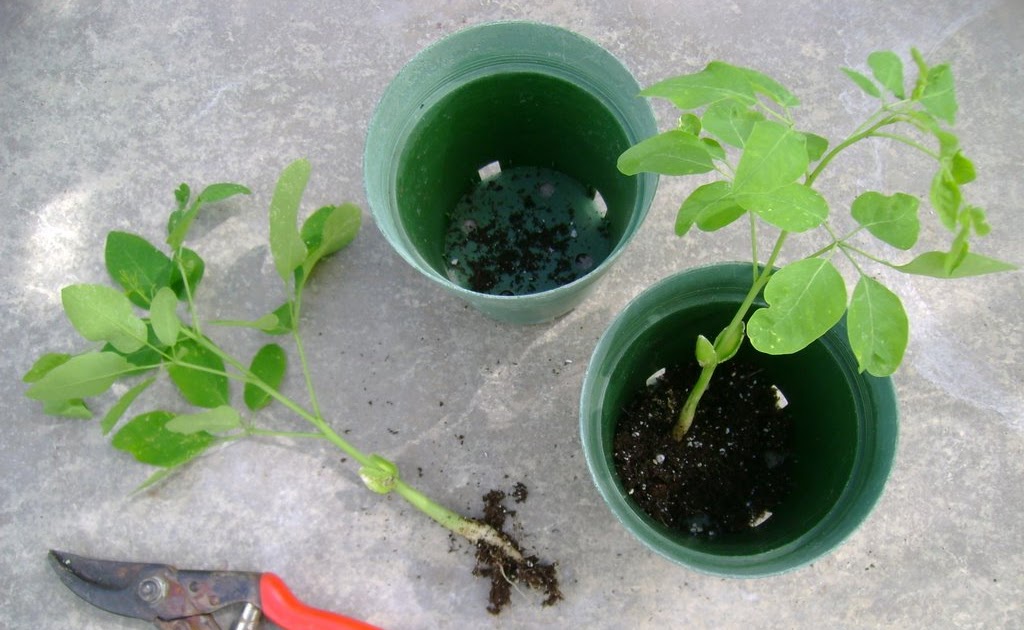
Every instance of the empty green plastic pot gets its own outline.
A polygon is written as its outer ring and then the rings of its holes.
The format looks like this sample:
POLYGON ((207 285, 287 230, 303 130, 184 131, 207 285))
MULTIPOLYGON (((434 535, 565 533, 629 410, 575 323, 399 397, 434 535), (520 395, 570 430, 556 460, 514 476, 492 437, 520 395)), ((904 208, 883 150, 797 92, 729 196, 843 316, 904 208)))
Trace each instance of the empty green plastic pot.
MULTIPOLYGON (((616 58, 591 41, 564 29, 529 22, 501 22, 472 27, 437 42, 412 59, 389 84, 374 114, 368 132, 364 166, 366 192, 376 224, 396 251, 417 270, 491 317, 514 323, 539 323, 559 316, 574 308, 625 247, 644 219, 657 187, 656 175, 624 176, 616 168, 617 157, 629 146, 657 132, 654 117, 634 78, 616 58), (483 291, 455 273, 466 263, 446 254, 445 239, 451 232, 453 211, 483 180, 525 169, 543 170, 573 183, 575 193, 561 203, 596 217, 608 245, 602 252, 577 254, 580 275, 561 284, 538 283, 534 290, 501 295, 483 291)), ((545 188, 514 212, 533 213, 533 201, 550 195, 555 187, 545 183, 545 188)), ((504 218, 513 225, 547 219, 514 214, 504 218)), ((576 238, 578 225, 571 225, 564 232, 576 238)))
POLYGON ((690 360, 698 333, 712 339, 728 323, 753 282, 751 264, 729 263, 693 269, 667 278, 642 293, 619 314, 596 346, 585 376, 581 399, 581 437, 586 459, 596 486, 618 520, 648 547, 671 560, 704 573, 733 577, 753 577, 782 573, 807 564, 836 548, 862 523, 882 493, 894 459, 898 431, 897 404, 891 380, 859 373, 857 362, 849 346, 843 321, 803 351, 783 357, 758 354, 746 341, 737 360, 756 364, 784 394, 795 426, 794 491, 757 530, 707 539, 668 529, 645 514, 624 492, 613 465, 612 442, 619 411, 652 374, 665 366, 690 360))

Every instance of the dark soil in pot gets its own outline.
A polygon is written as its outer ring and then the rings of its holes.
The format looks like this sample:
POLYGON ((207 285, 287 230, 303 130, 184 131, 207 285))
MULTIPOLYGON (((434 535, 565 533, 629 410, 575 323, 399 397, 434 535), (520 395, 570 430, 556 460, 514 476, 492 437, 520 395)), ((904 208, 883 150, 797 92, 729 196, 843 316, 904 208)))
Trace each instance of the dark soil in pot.
POLYGON ((587 188, 569 176, 549 168, 520 166, 501 170, 484 178, 462 197, 448 217, 444 256, 448 277, 454 282, 477 292, 498 295, 524 295, 552 289, 575 281, 595 268, 609 255, 614 245, 608 220, 595 190, 587 188))
POLYGON ((696 364, 668 368, 641 389, 620 415, 614 436, 614 458, 617 474, 630 498, 653 518, 668 527, 700 537, 712 537, 754 529, 770 520, 772 513, 792 490, 793 428, 785 410, 784 398, 757 368, 733 361, 718 368, 701 402, 691 428, 682 441, 676 442, 669 433, 700 370, 696 364))

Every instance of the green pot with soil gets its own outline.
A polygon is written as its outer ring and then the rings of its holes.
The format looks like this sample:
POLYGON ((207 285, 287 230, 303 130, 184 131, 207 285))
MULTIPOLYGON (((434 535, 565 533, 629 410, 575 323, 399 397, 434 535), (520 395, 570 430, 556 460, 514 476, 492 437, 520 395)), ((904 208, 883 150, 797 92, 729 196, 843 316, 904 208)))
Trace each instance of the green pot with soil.
POLYGON ((556 27, 526 22, 501 22, 472 27, 448 37, 421 52, 401 70, 383 95, 369 128, 364 165, 368 199, 378 227, 397 252, 417 270, 492 318, 515 323, 540 323, 557 317, 574 308, 632 238, 644 219, 657 187, 657 174, 625 176, 616 167, 617 158, 626 148, 657 131, 653 114, 632 75, 616 58, 586 38, 556 27))
MULTIPOLYGON (((581 437, 588 465, 598 489, 618 520, 648 547, 671 560, 705 573, 742 578, 781 573, 807 564, 834 549, 863 522, 881 494, 892 465, 897 441, 897 404, 891 380, 862 373, 847 340, 844 320, 800 352, 787 355, 763 355, 746 343, 729 363, 722 365, 703 398, 698 416, 682 441, 672 439, 671 429, 701 367, 679 362, 693 356, 694 339, 724 329, 751 288, 755 277, 750 263, 726 263, 689 270, 659 282, 636 298, 615 320, 595 348, 584 382, 581 400, 581 437)), ((760 295, 754 306, 765 305, 760 295)))

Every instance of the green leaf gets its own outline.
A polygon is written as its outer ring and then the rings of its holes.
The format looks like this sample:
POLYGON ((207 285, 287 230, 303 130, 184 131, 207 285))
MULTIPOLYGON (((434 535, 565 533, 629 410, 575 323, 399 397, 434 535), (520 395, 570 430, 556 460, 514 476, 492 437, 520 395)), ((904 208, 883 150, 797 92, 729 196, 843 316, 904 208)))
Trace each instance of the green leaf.
POLYGON ((725 100, 734 100, 749 104, 756 102, 756 97, 748 75, 738 68, 722 62, 714 61, 709 64, 700 72, 666 79, 642 91, 641 96, 664 98, 670 101, 681 110, 688 110, 725 100))
POLYGON ((27 372, 22 377, 23 382, 30 383, 34 383, 40 380, 47 374, 55 368, 65 363, 72 358, 70 354, 62 353, 46 353, 38 358, 27 372))
MULTIPOLYGON (((287 357, 285 352, 278 344, 266 344, 253 357, 249 370, 258 378, 271 388, 278 389, 284 377, 287 363, 287 357)), ((269 405, 272 399, 268 393, 259 387, 251 383, 247 383, 244 389, 244 400, 249 409, 256 411, 269 405)))
POLYGON ((976 177, 976 172, 973 162, 966 157, 961 151, 957 151, 951 161, 950 168, 953 179, 959 184, 963 185, 974 181, 976 177))
POLYGON ((218 355, 191 339, 185 339, 176 345, 174 351, 174 363, 168 364, 168 372, 171 378, 185 399, 194 405, 206 408, 214 408, 228 403, 229 393, 229 384, 223 361, 218 355))
POLYGON ((300 158, 284 168, 277 182, 270 206, 270 248, 278 274, 287 284, 291 279, 294 272, 306 258, 306 247, 297 228, 297 215, 302 196, 310 175, 311 167, 308 161, 300 158))
POLYGON ((948 171, 940 169, 933 178, 929 193, 929 197, 931 204, 936 211, 943 225, 948 229, 952 231, 956 229, 956 224, 962 201, 962 194, 959 186, 948 171))
POLYGON ((742 104, 732 101, 724 101, 708 107, 702 116, 702 124, 705 130, 726 144, 737 147, 742 148, 757 122, 764 120, 764 116, 759 112, 750 109, 742 104))
POLYGON ((178 465, 195 457, 215 442, 214 436, 204 432, 189 434, 174 433, 165 427, 174 417, 172 413, 165 411, 153 411, 136 417, 127 423, 113 437, 112 444, 115 448, 132 454, 138 461, 156 466, 169 467, 178 465))
POLYGON ((864 193, 856 198, 851 207, 851 214, 855 220, 877 238, 894 247, 904 250, 910 249, 916 244, 920 229, 918 214, 919 201, 917 197, 901 193, 888 196, 873 191, 864 193))
POLYGON ((799 105, 799 100, 786 88, 770 77, 758 71, 748 68, 734 67, 750 84, 754 91, 768 97, 768 98, 785 107, 794 107, 799 105))
POLYGON ((307 248, 307 254, 303 264, 303 279, 308 278, 315 265, 322 259, 341 250, 354 240, 360 228, 362 217, 361 209, 353 204, 344 204, 340 206, 327 206, 319 209, 303 223, 300 235, 307 248))
POLYGON ((952 71, 948 64, 942 64, 928 69, 927 81, 918 99, 926 111, 950 124, 954 124, 958 106, 955 95, 954 81, 952 71))
POLYGON ((169 286, 173 289, 179 300, 186 300, 189 293, 194 294, 203 277, 205 269, 205 263, 198 253, 188 248, 180 248, 177 254, 177 259, 181 265, 172 264, 172 268, 169 286), (182 267, 185 273, 183 277, 181 271, 182 267), (188 291, 186 291, 186 282, 187 280, 188 291))
POLYGON ((217 183, 208 186, 200 193, 198 200, 204 203, 214 203, 241 194, 251 194, 251 191, 246 187, 238 184, 230 183, 217 183))
POLYGON ((807 132, 801 134, 804 136, 809 162, 815 162, 821 159, 827 150, 830 142, 822 136, 807 132))
POLYGON ((173 290, 167 287, 163 287, 155 295, 152 302, 150 312, 150 320, 154 333, 161 343, 167 346, 172 346, 176 343, 181 327, 181 323, 176 312, 178 299, 173 290))
POLYGON ((131 367, 123 357, 117 354, 106 352, 89 352, 69 358, 66 362, 54 367, 27 389, 26 396, 33 399, 44 401, 63 401, 86 398, 100 394, 108 390, 115 380, 131 371, 131 367))
POLYGON ((165 424, 165 428, 171 432, 189 435, 201 432, 215 433, 228 431, 239 428, 241 424, 241 416, 235 409, 226 405, 195 413, 178 415, 171 419, 165 424))
POLYGON ((962 216, 966 215, 966 219, 977 235, 983 237, 988 235, 992 227, 988 224, 986 214, 982 208, 974 206, 969 206, 962 211, 962 216))
POLYGON ((734 200, 730 199, 722 203, 707 207, 696 216, 696 224, 699 229, 706 232, 712 232, 724 228, 740 218, 748 211, 736 204, 734 200))
POLYGON ((714 166, 708 148, 694 135, 675 129, 644 140, 626 150, 618 159, 617 167, 624 175, 635 175, 641 172, 652 172, 668 175, 685 175, 703 173, 713 170, 714 166))
POLYGON ((969 244, 968 240, 970 233, 969 227, 963 227, 958 233, 952 242, 950 251, 946 253, 944 264, 944 272, 948 275, 961 264, 969 252, 969 244))
POLYGON ((91 341, 107 341, 120 351, 128 353, 136 351, 144 345, 147 339, 147 329, 143 320, 134 314, 131 303, 125 295, 110 287, 104 285, 80 284, 66 287, 61 291, 62 302, 66 313, 72 324, 82 337, 91 341))
POLYGON ((702 212, 709 209, 716 209, 720 207, 730 207, 736 205, 731 196, 731 184, 726 181, 718 181, 703 185, 694 190, 683 202, 678 212, 675 227, 676 234, 682 236, 686 234, 702 212))
POLYGON ((160 288, 168 285, 171 272, 172 260, 141 236, 125 232, 113 231, 107 235, 105 250, 105 261, 108 272, 113 280, 126 290, 128 298, 135 304, 143 308, 148 308, 154 294, 160 288))
POLYGON ((755 194, 744 192, 734 194, 736 202, 745 209, 755 213, 769 223, 789 232, 802 232, 821 225, 827 218, 829 211, 828 203, 819 193, 804 185, 794 182, 773 191, 755 194))
POLYGON ((156 336, 151 324, 147 324, 147 344, 135 351, 131 352, 121 352, 111 344, 106 344, 102 349, 103 352, 109 352, 118 354, 122 356, 133 366, 145 369, 151 369, 159 367, 163 361, 163 357, 158 349, 161 344, 159 340, 156 336))
POLYGON ((692 113, 683 113, 680 117, 677 126, 678 129, 684 132, 697 136, 702 132, 701 119, 692 113))
POLYGON ((126 392, 119 399, 107 412, 101 422, 102 435, 107 435, 121 419, 128 408, 143 392, 155 382, 155 377, 151 377, 136 384, 126 392))
POLYGON ((745 337, 745 323, 741 320, 735 328, 731 326, 724 329, 717 335, 714 344, 715 351, 719 363, 723 363, 732 359, 738 352, 745 337))
POLYGON ((790 264, 772 275, 764 290, 764 297, 769 307, 760 309, 751 316, 747 325, 747 334, 756 350, 767 354, 778 355, 795 353, 819 338, 840 320, 846 308, 846 292, 844 280, 831 262, 818 258, 809 258, 790 264))
POLYGON ((912 58, 918 70, 918 76, 912 94, 911 98, 915 100, 919 99, 928 83, 928 67, 921 53, 915 48, 911 48, 911 52, 912 58))
POLYGON ((859 72, 846 67, 840 69, 859 87, 866 93, 871 96, 877 98, 881 96, 881 93, 877 86, 870 78, 859 72))
POLYGON ((176 189, 174 194, 177 206, 177 211, 184 211, 187 206, 191 196, 190 187, 185 183, 183 183, 176 189))
POLYGON ((695 356, 698 363, 701 367, 707 367, 717 365, 718 361, 717 355, 713 344, 703 335, 699 335, 696 343, 695 356))
POLYGON ((83 400, 79 398, 77 399, 54 401, 43 401, 43 412, 48 415, 76 419, 92 419, 92 413, 83 400))
POLYGON ((968 253, 962 259, 957 267, 951 270, 946 269, 947 252, 932 251, 921 254, 909 263, 893 267, 905 273, 946 279, 951 278, 962 278, 1014 270, 1018 269, 1016 265, 978 254, 968 253))
POLYGON ((754 124, 737 167, 733 185, 734 194, 759 194, 773 191, 794 182, 805 173, 808 165, 808 156, 804 136, 785 125, 769 121, 762 121, 754 124))
POLYGON ((848 338, 861 372, 866 371, 875 376, 883 377, 893 374, 900 364, 907 345, 909 334, 908 320, 900 299, 882 284, 866 276, 861 276, 851 298, 847 320, 848 338))
POLYGON ((868 64, 875 78, 882 86, 899 99, 904 99, 904 78, 902 61, 898 55, 890 51, 872 52, 868 57, 868 64))

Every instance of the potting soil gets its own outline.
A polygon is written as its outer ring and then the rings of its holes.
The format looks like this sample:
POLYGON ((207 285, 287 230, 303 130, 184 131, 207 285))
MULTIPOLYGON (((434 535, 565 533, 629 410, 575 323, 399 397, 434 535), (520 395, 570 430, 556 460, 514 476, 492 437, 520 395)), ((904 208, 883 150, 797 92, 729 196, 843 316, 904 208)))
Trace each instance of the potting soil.
POLYGON ((573 282, 595 268, 610 254, 613 245, 605 210, 596 199, 596 193, 569 176, 549 168, 522 166, 505 169, 484 178, 462 197, 449 216, 444 255, 448 276, 453 282, 477 292, 498 295, 524 295, 548 290, 573 282))

